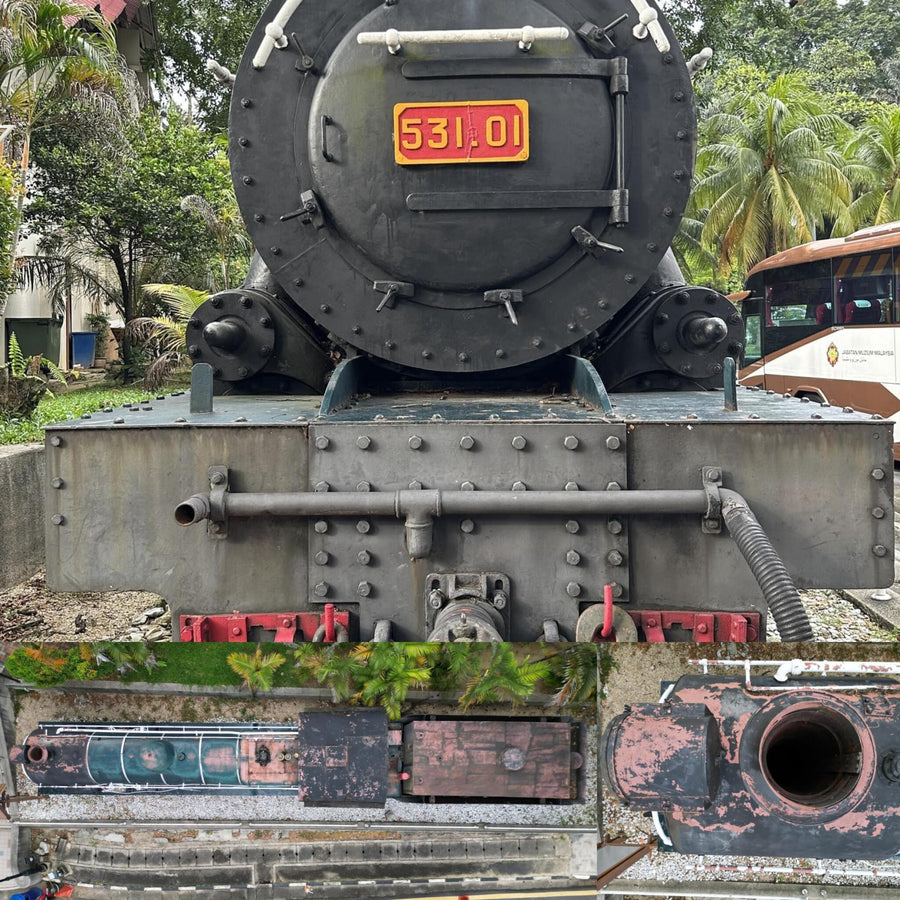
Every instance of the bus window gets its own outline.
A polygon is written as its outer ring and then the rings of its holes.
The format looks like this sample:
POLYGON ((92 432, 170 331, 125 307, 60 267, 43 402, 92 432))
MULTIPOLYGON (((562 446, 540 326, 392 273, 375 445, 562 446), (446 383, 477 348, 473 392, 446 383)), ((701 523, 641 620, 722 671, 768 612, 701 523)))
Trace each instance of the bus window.
POLYGON ((749 298, 741 303, 741 314, 744 322, 745 332, 745 346, 743 356, 740 362, 741 366, 755 362, 762 357, 762 337, 761 333, 762 315, 762 301, 758 298, 749 298))
POLYGON ((891 251, 878 252, 849 257, 837 261, 834 273, 834 293, 838 325, 869 325, 893 322, 894 292, 894 281, 891 262, 891 251))
POLYGON ((804 338, 830 327, 833 323, 832 308, 832 282, 829 262, 819 262, 807 263, 765 272, 765 303, 763 323, 762 354, 767 355, 787 347, 804 338))

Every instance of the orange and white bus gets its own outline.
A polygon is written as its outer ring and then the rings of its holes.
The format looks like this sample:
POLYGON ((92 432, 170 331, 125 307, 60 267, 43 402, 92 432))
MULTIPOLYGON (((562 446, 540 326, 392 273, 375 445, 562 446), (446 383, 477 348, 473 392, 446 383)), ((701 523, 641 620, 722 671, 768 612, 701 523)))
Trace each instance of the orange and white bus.
MULTIPOLYGON (((746 329, 746 341, 740 376, 740 383, 892 418, 900 408, 900 221, 861 230, 845 238, 822 240, 796 247, 761 261, 748 273, 745 291, 738 296, 746 329)), ((900 460, 900 425, 895 426, 895 458, 900 460)))

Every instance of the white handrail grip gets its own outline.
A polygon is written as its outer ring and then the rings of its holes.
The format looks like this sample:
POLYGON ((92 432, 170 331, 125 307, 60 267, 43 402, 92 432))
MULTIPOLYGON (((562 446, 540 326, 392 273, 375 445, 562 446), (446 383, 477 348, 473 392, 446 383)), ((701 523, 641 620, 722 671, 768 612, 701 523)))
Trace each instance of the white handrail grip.
POLYGON ((258 69, 264 68, 273 49, 282 49, 287 46, 287 40, 283 35, 283 30, 303 0, 286 0, 272 21, 267 25, 265 31, 266 32, 252 61, 253 68, 258 69))
POLYGON ((520 28, 475 29, 458 29, 423 31, 398 31, 394 28, 384 32, 362 32, 357 35, 357 43, 361 45, 386 45, 391 53, 397 53, 403 44, 435 44, 515 42, 523 49, 529 49, 534 41, 563 41, 569 38, 569 29, 562 27, 542 27, 524 26, 520 28))

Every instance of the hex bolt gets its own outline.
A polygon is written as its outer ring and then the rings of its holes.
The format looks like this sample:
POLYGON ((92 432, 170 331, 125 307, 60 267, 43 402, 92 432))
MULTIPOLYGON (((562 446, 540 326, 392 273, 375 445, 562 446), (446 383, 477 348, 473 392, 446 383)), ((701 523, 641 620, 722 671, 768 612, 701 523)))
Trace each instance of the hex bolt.
POLYGON ((199 346, 195 344, 191 344, 188 348, 188 354, 193 358, 197 357, 201 354, 201 350, 199 346))
POLYGON ((566 562, 570 565, 576 566, 580 564, 581 560, 581 555, 577 551, 573 550, 569 550, 566 554, 566 562))
POLYGON ((215 308, 221 308, 223 304, 223 301, 221 297, 215 296, 210 299, 211 305, 215 308))
POLYGON ((464 363, 469 361, 469 354, 465 352, 460 352, 457 357, 459 361, 464 363))
POLYGON ((623 557, 620 551, 614 549, 608 552, 606 557, 607 563, 611 566, 620 566, 623 562, 623 557))
POLYGON ((367 481, 360 481, 356 487, 357 491, 362 492, 367 492, 371 491, 371 484, 367 481))
POLYGON ((368 534, 372 526, 368 520, 359 520, 356 525, 356 529, 358 533, 363 534, 368 534))
POLYGON ((508 596, 503 590, 496 590, 491 599, 492 605, 498 610, 503 610, 506 606, 508 602, 508 596))
POLYGON ((470 534, 474 531, 475 526, 474 522, 470 519, 463 519, 460 524, 460 529, 463 533, 470 534))
POLYGON ((328 530, 328 524, 326 520, 317 520, 314 525, 314 529, 316 533, 321 534, 325 534, 328 530))
POLYGON ((329 552, 321 550, 315 554, 314 559, 317 565, 323 566, 328 564, 330 557, 329 552))
POLYGON ((209 532, 214 534, 218 534, 222 532, 222 525, 218 522, 210 522, 208 528, 209 532))
POLYGON ((475 439, 470 435, 466 434, 461 437, 459 443, 460 448, 466 450, 470 450, 474 447, 475 443, 475 439))
POLYGON ((503 359, 506 355, 506 351, 501 348, 495 349, 495 357, 499 359, 503 359))
POLYGON ((880 481, 885 478, 885 473, 883 469, 879 468, 874 468, 871 473, 871 477, 875 480, 880 481))
POLYGON ((606 487, 606 491, 618 491, 622 489, 619 483, 613 481, 608 483, 606 487))
POLYGON ((330 445, 330 440, 327 436, 323 435, 319 435, 315 440, 315 445, 317 449, 322 450, 327 449, 330 445))
POLYGON ((328 492, 330 489, 330 484, 325 481, 320 481, 315 484, 314 489, 315 492, 328 492))
POLYGON ((246 367, 242 366, 238 368, 237 373, 239 377, 244 378, 249 375, 249 371, 246 367))
POLYGON ((563 488, 567 491, 577 491, 580 489, 578 484, 573 481, 568 481, 563 488))
POLYGON ((423 444, 423 440, 420 436, 416 435, 411 435, 408 439, 408 444, 409 448, 413 450, 420 450, 423 444))
POLYGON ((60 514, 57 514, 52 517, 51 521, 53 525, 60 526, 64 525, 66 520, 64 516, 60 514))
POLYGON ((565 527, 566 531, 571 534, 577 534, 580 530, 580 524, 575 520, 567 520, 565 527))
POLYGON ((511 442, 511 446, 516 450, 520 451, 524 449, 527 445, 527 441, 525 437, 521 435, 517 435, 512 438, 511 442))
POLYGON ((372 557, 368 550, 361 550, 357 555, 357 560, 360 565, 366 566, 370 565, 372 557))
POLYGON ((621 443, 620 438, 614 435, 609 435, 606 440, 605 443, 608 450, 613 451, 620 449, 621 443))
POLYGON ((622 585, 614 581, 611 585, 613 596, 615 598, 622 598, 624 591, 622 585))
POLYGON ((314 588, 314 592, 317 597, 326 597, 329 592, 329 587, 328 583, 323 581, 316 584, 314 588))
POLYGON ((537 349, 541 347, 542 346, 542 342, 541 338, 537 337, 531 341, 533 347, 537 349))
POLYGON ((878 544, 873 547, 873 553, 878 557, 882 557, 886 556, 888 552, 886 547, 882 545, 878 544))
POLYGON ((616 535, 620 534, 623 530, 623 525, 621 521, 617 519, 612 518, 607 521, 607 528, 610 533, 616 535))
POLYGON ((880 519, 884 518, 885 514, 885 510, 880 507, 876 507, 871 510, 871 514, 875 519, 880 519))
POLYGON ((582 589, 580 585, 576 582, 569 582, 566 587, 566 593, 571 597, 575 598, 581 595, 582 589))
POLYGON ((579 439, 573 435, 569 435, 565 437, 563 442, 565 449, 570 450, 574 450, 578 448, 579 444, 579 439))
POLYGON ((372 587, 370 583, 366 581, 360 581, 357 587, 357 594, 363 597, 369 597, 372 591, 372 587))
POLYGON ((512 491, 517 491, 519 492, 528 490, 525 483, 521 481, 515 481, 512 486, 512 491))
POLYGON ((443 595, 441 591, 437 590, 432 590, 429 594, 429 605, 434 609, 440 609, 443 604, 443 595))
POLYGON ((421 482, 417 480, 414 480, 409 483, 408 488, 411 490, 420 490, 424 487, 421 482))
POLYGON ((51 485, 53 489, 59 489, 63 488, 65 483, 63 479, 59 477, 52 478, 51 485))
MULTIPOLYGON (((123 424, 125 423, 125 419, 121 417, 118 417, 113 420, 113 424, 123 424)), ((182 423, 186 421, 186 419, 181 419, 182 423)), ((176 422, 179 421, 176 418, 176 422)))
POLYGON ((63 442, 62 438, 58 436, 54 436, 50 438, 50 444, 55 447, 59 447, 62 446, 63 442))
POLYGON ((473 482, 467 480, 462 482, 460 486, 460 490, 467 491, 471 491, 475 490, 475 486, 473 482))
POLYGON ((356 440, 356 444, 358 448, 362 450, 366 450, 370 448, 372 442, 370 437, 367 435, 360 435, 356 440))
POLYGON ((433 352, 427 349, 422 349, 421 354, 422 358, 428 360, 433 357, 433 352))
POLYGON ((352 333, 357 334, 357 335, 361 333, 361 328, 358 324, 354 324, 351 329, 352 333))
POLYGON ((326 304, 321 304, 319 308, 322 313, 327 314, 331 312, 331 308, 330 305, 326 304))

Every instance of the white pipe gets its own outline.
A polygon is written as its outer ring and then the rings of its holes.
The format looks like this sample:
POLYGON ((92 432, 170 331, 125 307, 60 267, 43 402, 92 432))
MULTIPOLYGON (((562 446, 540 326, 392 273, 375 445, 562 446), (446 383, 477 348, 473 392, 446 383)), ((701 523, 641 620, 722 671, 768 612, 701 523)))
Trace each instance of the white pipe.
POLYGON ((236 76, 226 67, 211 58, 206 60, 205 66, 215 79, 221 83, 234 84, 236 76))
POLYGON ((649 34, 660 53, 667 53, 672 48, 658 20, 658 11, 652 7, 644 0, 631 0, 633 6, 638 13, 639 22, 632 30, 633 36, 639 40, 644 40, 649 34))
POLYGON ((252 64, 255 69, 260 69, 264 68, 273 49, 284 49, 287 45, 287 39, 284 35, 284 29, 288 22, 303 0, 286 0, 272 22, 266 26, 265 35, 253 59, 252 64))
POLYGON ((671 839, 665 829, 659 813, 655 811, 651 813, 654 830, 664 845, 671 847, 673 844, 671 839))
POLYGON ((391 54, 397 54, 404 44, 442 44, 473 43, 518 42, 520 49, 528 50, 536 40, 551 41, 563 41, 569 38, 569 30, 563 27, 553 27, 537 28, 529 26, 518 28, 437 30, 429 31, 399 31, 393 28, 383 32, 362 32, 357 35, 357 42, 361 45, 385 45, 391 54))
POLYGON ((694 75, 705 69, 713 55, 713 51, 710 47, 705 47, 690 58, 687 64, 689 75, 694 75))

